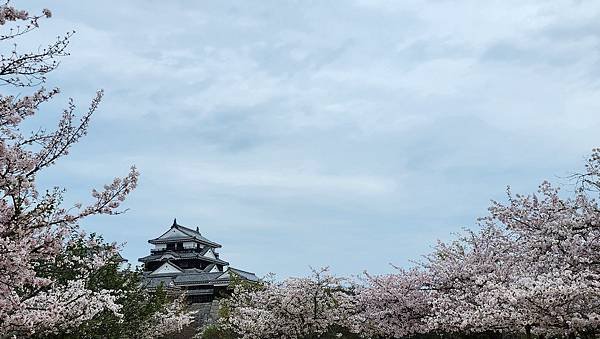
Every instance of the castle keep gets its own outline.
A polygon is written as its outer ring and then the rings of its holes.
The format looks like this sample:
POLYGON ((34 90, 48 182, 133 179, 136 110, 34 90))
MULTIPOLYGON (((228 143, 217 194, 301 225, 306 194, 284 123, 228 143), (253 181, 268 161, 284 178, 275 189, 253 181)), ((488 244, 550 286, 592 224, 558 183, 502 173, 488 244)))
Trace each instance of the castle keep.
POLYGON ((186 292, 189 303, 203 303, 212 302, 215 298, 226 294, 231 282, 234 277, 241 279, 255 282, 259 280, 254 273, 241 270, 230 267, 228 262, 220 258, 218 251, 221 245, 202 236, 198 228, 194 229, 179 225, 175 219, 170 229, 157 238, 147 241, 155 247, 151 249, 150 255, 138 259, 144 265, 144 281, 147 289, 155 289, 162 284, 165 289, 175 292, 186 292))

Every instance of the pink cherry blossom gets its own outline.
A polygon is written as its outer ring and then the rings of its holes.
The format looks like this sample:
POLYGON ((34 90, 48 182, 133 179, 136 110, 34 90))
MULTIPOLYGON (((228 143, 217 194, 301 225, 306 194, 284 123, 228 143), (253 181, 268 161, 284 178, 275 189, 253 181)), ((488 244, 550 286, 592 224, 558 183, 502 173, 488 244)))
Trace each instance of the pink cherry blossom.
MULTIPOLYGON (((85 217, 100 214, 121 214, 120 204, 137 185, 138 171, 133 167, 125 178, 116 178, 102 190, 93 192, 89 203, 65 208, 62 203, 64 190, 59 188, 40 192, 36 187, 36 179, 44 170, 69 153, 70 149, 86 134, 91 117, 98 107, 103 93, 99 90, 88 109, 78 116, 74 102, 70 100, 55 129, 41 129, 31 133, 20 130, 24 121, 38 113, 41 105, 54 97, 60 90, 39 88, 28 95, 17 97, 0 94, 0 233, 0 337, 9 336, 20 337, 42 332, 56 332, 90 319, 100 312, 107 311, 118 315, 117 291, 94 291, 87 289, 85 282, 88 274, 106 263, 115 254, 109 251, 86 259, 73 256, 65 260, 83 268, 73 272, 77 278, 62 284, 44 271, 55 263, 58 256, 66 256, 65 249, 69 243, 82 238, 78 225, 85 217)), ((70 34, 45 48, 31 52, 19 53, 15 50, 7 55, 0 55, 0 82, 17 86, 32 86, 44 81, 46 74, 57 66, 56 58, 65 55, 70 34)), ((6 3, 0 6, 0 25, 7 25, 16 21, 25 21, 26 25, 6 30, 7 34, 0 36, 0 42, 10 45, 18 37, 39 27, 39 19, 51 17, 50 11, 45 9, 41 15, 33 16, 6 3)))

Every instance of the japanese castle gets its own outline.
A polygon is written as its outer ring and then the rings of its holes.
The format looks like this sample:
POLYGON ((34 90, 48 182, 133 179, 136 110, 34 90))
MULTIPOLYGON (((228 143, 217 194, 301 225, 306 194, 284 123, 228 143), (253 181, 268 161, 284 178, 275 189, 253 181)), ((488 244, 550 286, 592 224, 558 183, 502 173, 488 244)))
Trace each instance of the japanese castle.
POLYGON ((202 236, 198 228, 192 229, 179 225, 175 219, 170 229, 157 238, 147 241, 154 246, 149 255, 138 259, 144 265, 144 279, 145 287, 152 291, 161 285, 170 292, 186 292, 189 302, 208 302, 226 294, 233 278, 256 282, 260 279, 253 273, 229 267, 229 263, 221 259, 217 250, 221 245, 202 236))

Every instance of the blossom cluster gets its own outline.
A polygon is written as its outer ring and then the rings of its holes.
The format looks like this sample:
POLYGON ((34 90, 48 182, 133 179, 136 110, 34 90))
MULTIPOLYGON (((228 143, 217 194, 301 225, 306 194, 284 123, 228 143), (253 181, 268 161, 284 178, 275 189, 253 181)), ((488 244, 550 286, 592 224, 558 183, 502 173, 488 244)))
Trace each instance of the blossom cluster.
POLYGON ((327 332, 336 324, 343 322, 347 317, 347 311, 353 309, 352 303, 353 299, 344 286, 344 279, 337 278, 330 274, 327 269, 313 270, 313 276, 309 278, 291 278, 279 283, 271 282, 261 286, 255 286, 242 284, 235 287, 234 293, 226 303, 226 307, 232 310, 230 316, 219 321, 241 334, 242 338, 301 338, 313 335, 319 336, 327 332))
POLYGON ((162 338, 169 334, 181 332, 186 327, 194 323, 195 312, 191 312, 187 310, 187 305, 185 301, 186 295, 182 293, 164 308, 154 313, 150 319, 143 324, 138 333, 140 338, 162 338))

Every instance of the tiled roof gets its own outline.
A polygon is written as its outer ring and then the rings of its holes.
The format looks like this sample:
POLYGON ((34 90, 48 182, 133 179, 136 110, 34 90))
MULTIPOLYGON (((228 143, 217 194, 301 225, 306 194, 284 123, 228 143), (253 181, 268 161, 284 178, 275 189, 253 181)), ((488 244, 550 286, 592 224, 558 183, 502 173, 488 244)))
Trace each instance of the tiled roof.
POLYGON ((154 261, 162 261, 184 259, 199 259, 201 260, 219 264, 225 266, 229 265, 229 263, 220 259, 216 258, 212 258, 203 256, 206 252, 205 250, 199 253, 197 252, 186 252, 166 251, 162 253, 158 254, 152 254, 138 259, 139 261, 144 263, 154 261))
POLYGON ((157 287, 162 284, 164 288, 165 287, 170 288, 168 287, 174 288, 175 286, 172 276, 160 276, 156 277, 145 277, 142 282, 142 286, 145 288, 153 289, 157 288, 157 287))
POLYGON ((213 245, 216 247, 221 247, 221 245, 217 243, 211 241, 201 235, 201 233, 195 230, 180 225, 176 225, 175 227, 184 233, 185 233, 192 237, 202 241, 203 242, 213 245))
POLYGON ((202 236, 200 232, 181 225, 178 225, 174 219, 174 222, 170 229, 157 238, 149 240, 150 243, 162 243, 188 240, 189 241, 194 241, 199 242, 212 247, 219 248, 221 247, 221 245, 206 238, 202 236), (177 230, 186 235, 177 237, 161 238, 173 228, 177 229, 177 230))
POLYGON ((182 274, 175 277, 174 282, 177 285, 183 285, 196 284, 209 283, 213 281, 223 274, 223 272, 212 272, 214 273, 206 272, 202 272, 204 273, 182 274))
POLYGON ((260 280, 254 273, 245 271, 238 269, 230 267, 228 270, 236 274, 242 278, 248 280, 252 281, 257 282, 260 280))
POLYGON ((163 274, 155 276, 146 275, 144 279, 144 286, 147 288, 156 288, 162 283, 166 288, 183 287, 193 285, 219 285, 226 284, 230 281, 229 277, 222 278, 227 272, 231 272, 237 275, 243 279, 256 282, 259 281, 258 277, 253 273, 233 268, 229 268, 226 272, 204 272, 197 269, 187 269, 180 273, 163 274))

